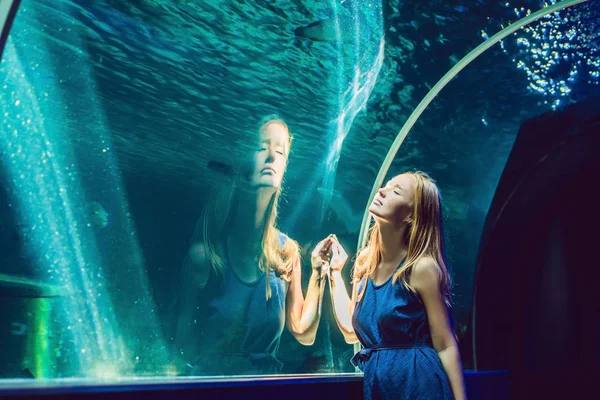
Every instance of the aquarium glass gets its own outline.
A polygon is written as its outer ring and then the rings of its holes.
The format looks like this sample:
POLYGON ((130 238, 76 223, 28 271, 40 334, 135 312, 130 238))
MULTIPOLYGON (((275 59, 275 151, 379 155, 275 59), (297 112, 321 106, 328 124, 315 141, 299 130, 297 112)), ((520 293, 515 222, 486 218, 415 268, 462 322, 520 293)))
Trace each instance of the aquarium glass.
MULTIPOLYGON (((3 51, 0 69, 0 378, 5 379, 114 378, 195 376, 205 380, 217 376, 357 373, 350 360, 357 348, 345 341, 334 319, 328 285, 323 282, 316 334, 303 339, 289 327, 291 284, 272 269, 244 269, 248 264, 263 265, 246 255, 269 246, 250 229, 261 201, 240 203, 231 193, 245 193, 247 180, 282 179, 276 221, 264 217, 284 234, 275 236, 281 245, 298 244, 299 261, 301 294, 308 298, 313 248, 323 239, 334 232, 350 257, 343 271, 347 288, 369 194, 393 141, 418 105, 444 75, 474 49, 501 30, 556 1, 463 1, 331 0, 222 1, 22 0, 3 51), (293 141, 261 143, 261 123, 272 116, 285 121, 293 141), (277 171, 256 167, 264 151, 273 159, 286 158, 277 171), (227 256, 213 259, 204 236, 212 235, 215 253, 227 256), (267 290, 266 275, 276 282, 267 290)), ((472 60, 433 99, 410 130, 392 161, 386 179, 404 171, 419 169, 434 177, 442 193, 448 258, 453 284, 452 316, 465 368, 472 368, 468 332, 477 254, 487 212, 519 127, 526 120, 600 94, 600 10, 589 1, 549 14, 508 36, 472 60)))

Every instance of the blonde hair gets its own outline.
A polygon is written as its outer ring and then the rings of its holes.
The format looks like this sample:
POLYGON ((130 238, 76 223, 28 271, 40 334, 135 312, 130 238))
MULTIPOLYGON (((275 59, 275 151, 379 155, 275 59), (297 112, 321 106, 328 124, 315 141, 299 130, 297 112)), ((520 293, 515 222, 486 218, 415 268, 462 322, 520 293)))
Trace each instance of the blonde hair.
MULTIPOLYGON (((259 268, 266 273, 266 295, 267 301, 271 296, 271 292, 269 275, 272 269, 286 281, 290 282, 295 262, 299 262, 300 256, 299 246, 297 242, 283 235, 276 227, 279 200, 282 193, 282 184, 271 198, 265 214, 264 228, 261 242, 262 252, 259 262, 259 268), (283 244, 281 238, 285 238, 283 244)), ((203 241, 208 259, 212 267, 212 271, 215 276, 223 276, 226 269, 224 258, 225 252, 223 243, 226 238, 226 229, 232 216, 231 211, 237 197, 237 188, 240 179, 246 178, 238 176, 230 187, 220 191, 214 196, 205 210, 202 227, 203 241)), ((288 148, 286 154, 286 165, 293 138, 286 123, 278 118, 272 116, 262 120, 259 130, 261 134, 270 124, 279 124, 284 127, 288 135, 288 148)))
MULTIPOLYGON (((404 264, 394 273, 392 281, 393 284, 399 280, 407 289, 416 294, 415 290, 410 284, 409 279, 412 268, 420 260, 425 257, 431 257, 439 265, 441 279, 440 286, 443 298, 449 307, 451 303, 450 280, 445 255, 445 247, 443 229, 441 195, 434 181, 427 174, 418 171, 403 173, 415 177, 413 208, 411 213, 406 221, 408 227, 402 240, 409 246, 404 264)), ((374 223, 370 229, 366 247, 360 251, 355 263, 353 274, 353 284, 359 284, 365 277, 370 280, 382 259, 381 244, 381 234, 378 225, 374 223)), ((365 292, 366 284, 364 284, 357 298, 361 299, 365 292)))

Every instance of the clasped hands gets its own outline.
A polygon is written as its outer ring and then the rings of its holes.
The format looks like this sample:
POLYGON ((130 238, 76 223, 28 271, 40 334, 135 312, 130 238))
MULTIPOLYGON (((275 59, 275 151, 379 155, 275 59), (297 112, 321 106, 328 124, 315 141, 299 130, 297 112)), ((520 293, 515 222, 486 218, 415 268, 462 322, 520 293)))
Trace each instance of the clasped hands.
POLYGON ((329 236, 318 243, 313 251, 311 255, 311 260, 312 268, 319 273, 320 280, 326 277, 331 278, 331 273, 342 270, 348 258, 347 254, 334 233, 329 235, 329 236))

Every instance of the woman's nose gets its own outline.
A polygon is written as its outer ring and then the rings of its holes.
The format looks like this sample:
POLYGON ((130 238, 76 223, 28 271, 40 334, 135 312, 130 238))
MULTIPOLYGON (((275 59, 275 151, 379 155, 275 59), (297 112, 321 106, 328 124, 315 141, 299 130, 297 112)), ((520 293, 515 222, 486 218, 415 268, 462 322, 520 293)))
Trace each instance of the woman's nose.
POLYGON ((383 189, 384 188, 380 188, 378 191, 379 195, 383 198, 385 198, 385 193, 383 189))

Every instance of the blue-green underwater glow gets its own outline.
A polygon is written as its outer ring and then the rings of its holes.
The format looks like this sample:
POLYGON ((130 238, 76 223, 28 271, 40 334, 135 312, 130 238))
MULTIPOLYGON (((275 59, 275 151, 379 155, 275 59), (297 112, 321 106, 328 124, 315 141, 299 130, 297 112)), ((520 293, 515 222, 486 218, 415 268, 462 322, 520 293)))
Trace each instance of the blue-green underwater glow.
MULTIPOLYGON (((4 52, 2 63, 3 87, 7 96, 2 96, 3 128, 3 158, 9 161, 8 175, 11 179, 13 205, 22 215, 21 231, 38 278, 59 288, 59 296, 50 301, 52 308, 49 319, 44 320, 48 343, 33 343, 34 347, 50 348, 46 358, 36 361, 36 377, 84 376, 113 377, 156 372, 159 364, 166 370, 166 349, 161 340, 143 268, 143 259, 132 223, 128 215, 126 199, 121 193, 120 173, 111 151, 111 141, 102 122, 104 116, 95 101, 97 94, 90 75, 85 53, 79 51, 77 35, 71 34, 70 43, 61 43, 61 55, 68 54, 72 64, 61 69, 73 68, 72 73, 77 74, 80 94, 88 100, 84 116, 69 108, 67 100, 61 100, 60 84, 62 80, 52 81, 53 69, 43 61, 57 57, 42 32, 34 32, 17 24, 4 52), (70 144, 75 140, 68 129, 69 123, 85 124, 85 118, 95 122, 92 142, 87 150, 96 154, 76 155, 70 144), (98 176, 87 177, 84 169, 95 163, 102 163, 104 182, 97 182, 98 176), (94 193, 111 203, 115 215, 109 216, 95 198, 90 198, 94 193), (114 290, 109 281, 124 280, 136 283, 126 290, 114 290), (107 246, 101 235, 111 235, 116 241, 107 246), (149 357, 144 356, 150 347, 156 347, 149 357), (141 339, 138 332, 151 332, 141 339), (90 183, 95 184, 95 191, 88 190, 90 183), (97 190, 102 186, 109 187, 107 191, 97 190), (25 34, 29 41, 18 39, 25 34), (115 307, 115 302, 128 306, 115 307), (26 62, 21 60, 26 53, 26 62)), ((22 9, 19 17, 40 20, 34 9, 22 9)), ((54 64, 55 69, 61 62, 58 58, 54 64)))
MULTIPOLYGON (((351 258, 342 271, 349 280, 354 254, 369 225, 365 210, 379 184, 397 173, 418 168, 435 178, 443 195, 449 261, 454 283, 454 315, 465 367, 473 367, 466 331, 471 312, 473 281, 482 231, 490 203, 521 124, 534 117, 600 94, 600 12, 592 0, 551 14, 505 37, 461 66, 463 58, 513 23, 559 1, 400 1, 336 0, 220 1, 22 0, 0 62, 0 140, 0 296, 9 305, 0 310, 0 341, 8 343, 6 353, 0 356, 0 377, 24 377, 27 369, 36 378, 114 378, 179 375, 173 363, 174 309, 182 288, 178 278, 211 194, 231 184, 231 178, 255 151, 257 127, 262 118, 275 113, 286 122, 294 138, 283 182, 277 227, 301 246, 302 288, 306 296, 313 247, 331 232, 337 235, 351 258)), ((300 345, 285 329, 277 355, 283 374, 355 372, 350 360, 354 351, 339 332, 326 291, 317 338, 311 346, 300 345)))

